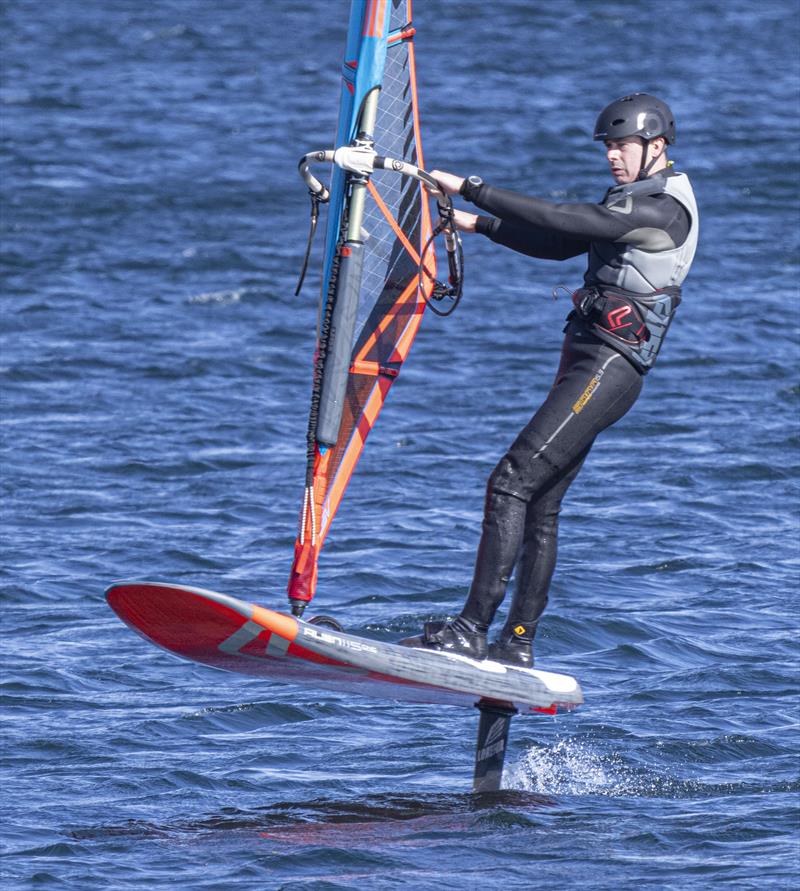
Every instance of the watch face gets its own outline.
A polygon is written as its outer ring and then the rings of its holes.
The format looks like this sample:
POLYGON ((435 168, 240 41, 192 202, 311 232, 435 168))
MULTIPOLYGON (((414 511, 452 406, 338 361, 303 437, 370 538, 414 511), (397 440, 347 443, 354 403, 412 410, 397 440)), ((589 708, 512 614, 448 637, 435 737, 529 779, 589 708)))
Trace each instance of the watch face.
POLYGON ((478 176, 473 175, 468 177, 468 181, 471 185, 476 187, 482 185, 483 183, 482 179, 478 176))

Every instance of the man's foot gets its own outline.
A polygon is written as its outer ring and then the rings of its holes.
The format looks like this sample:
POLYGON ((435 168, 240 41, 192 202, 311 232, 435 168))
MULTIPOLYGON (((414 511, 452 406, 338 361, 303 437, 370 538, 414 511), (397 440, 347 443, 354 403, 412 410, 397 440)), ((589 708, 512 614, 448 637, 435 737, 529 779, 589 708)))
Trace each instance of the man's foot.
POLYGON ((474 623, 460 616, 453 620, 444 622, 425 622, 422 635, 409 638, 399 641, 400 645, 416 648, 424 648, 459 654, 478 660, 484 660, 487 656, 487 647, 486 632, 474 623))
POLYGON ((532 668, 534 664, 533 647, 533 634, 535 626, 531 629, 520 624, 513 629, 504 628, 497 640, 488 647, 488 659, 508 665, 525 668, 532 668))

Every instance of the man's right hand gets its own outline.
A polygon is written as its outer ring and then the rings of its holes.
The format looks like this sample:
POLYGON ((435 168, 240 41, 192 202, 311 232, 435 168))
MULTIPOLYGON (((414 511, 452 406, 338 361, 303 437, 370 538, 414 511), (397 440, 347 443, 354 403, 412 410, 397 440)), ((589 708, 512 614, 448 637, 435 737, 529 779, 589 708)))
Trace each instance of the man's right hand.
POLYGON ((476 230, 477 215, 461 210, 455 209, 453 213, 455 225, 461 231, 469 233, 474 233, 476 230))

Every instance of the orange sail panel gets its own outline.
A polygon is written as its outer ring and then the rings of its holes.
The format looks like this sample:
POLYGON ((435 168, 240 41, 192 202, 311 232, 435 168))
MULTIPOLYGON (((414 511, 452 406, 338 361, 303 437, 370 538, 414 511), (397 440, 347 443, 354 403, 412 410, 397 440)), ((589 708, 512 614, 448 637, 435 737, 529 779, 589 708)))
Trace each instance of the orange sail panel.
MULTIPOLYGON (((319 553, 365 443, 412 344, 433 289, 436 268, 433 250, 429 247, 432 227, 427 198, 418 179, 399 176, 393 171, 375 170, 367 181, 334 168, 326 240, 311 416, 309 425, 308 468, 300 522, 288 592, 295 613, 299 615, 315 593, 319 553), (318 438, 317 420, 326 364, 333 349, 327 339, 336 324, 335 301, 352 298, 357 307, 349 347, 349 369, 345 358, 341 400, 336 403, 334 437, 318 438), (359 214, 360 230, 353 234, 352 215, 359 214), (424 273, 420 277, 420 262, 424 252, 424 273), (342 283, 342 269, 346 269, 346 285, 342 283)), ((415 72, 411 0, 353 0, 343 74, 337 146, 366 141, 377 154, 423 167, 415 72)))

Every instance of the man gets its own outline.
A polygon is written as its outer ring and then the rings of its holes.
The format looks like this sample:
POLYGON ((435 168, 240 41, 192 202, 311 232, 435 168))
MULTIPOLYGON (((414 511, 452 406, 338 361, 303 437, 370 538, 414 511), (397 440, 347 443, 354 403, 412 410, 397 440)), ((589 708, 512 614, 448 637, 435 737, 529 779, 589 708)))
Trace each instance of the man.
POLYGON ((488 482, 483 526, 472 585, 460 615, 452 621, 427 623, 421 636, 402 641, 406 645, 459 653, 477 659, 489 658, 526 668, 533 665, 532 645, 538 621, 546 605, 556 558, 558 517, 562 498, 579 471, 598 433, 622 417, 638 399, 644 375, 652 366, 680 299, 680 288, 694 257, 698 234, 698 211, 687 175, 673 172, 666 148, 675 142, 675 123, 668 105, 649 94, 637 93, 617 99, 603 110, 596 123, 593 139, 604 142, 611 174, 616 183, 599 204, 556 204, 485 184, 477 177, 464 178, 436 170, 432 175, 447 194, 459 194, 492 217, 457 211, 456 221, 461 231, 481 233, 497 243, 537 258, 561 260, 587 252, 588 264, 583 287, 572 295, 575 308, 568 316, 559 369, 546 400, 493 471, 488 482), (502 600, 516 565, 515 589, 507 620, 495 643, 487 647, 487 630, 502 600))

